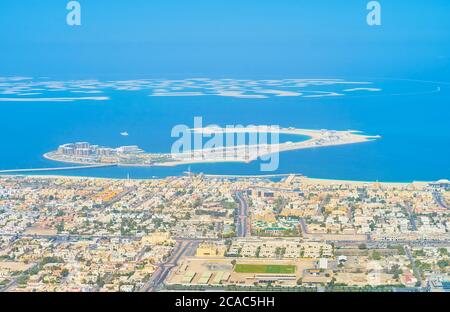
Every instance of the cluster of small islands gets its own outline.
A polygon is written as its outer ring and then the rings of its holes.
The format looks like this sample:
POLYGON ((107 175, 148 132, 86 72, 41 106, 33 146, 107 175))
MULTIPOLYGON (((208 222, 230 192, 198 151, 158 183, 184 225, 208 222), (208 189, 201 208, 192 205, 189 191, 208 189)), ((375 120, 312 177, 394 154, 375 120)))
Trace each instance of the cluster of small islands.
MULTIPOLYGON (((312 179, 299 174, 244 176, 194 174, 189 171, 184 175, 153 179, 121 179, 84 177, 27 175, 32 171, 70 170, 114 166, 146 167, 187 165, 197 163, 234 162, 248 163, 275 153, 370 142, 382 138, 353 130, 300 129, 295 127, 273 129, 267 125, 232 129, 212 127, 188 129, 193 133, 217 136, 271 132, 278 140, 228 145, 207 144, 200 149, 189 147, 178 152, 149 152, 136 145, 113 147, 82 142, 66 143, 42 155, 52 161, 77 165, 53 168, 0 170, 0 291, 30 292, 53 291, 120 291, 124 292, 177 291, 392 291, 437 292, 450 290, 450 183, 447 179, 433 182, 387 183, 312 179), (279 142, 279 135, 300 138, 296 140, 279 142)), ((0 102, 46 102, 109 101, 106 91, 144 91, 150 97, 220 96, 244 99, 262 99, 272 97, 289 97, 320 98, 383 91, 367 82, 354 82, 337 79, 302 79, 256 80, 213 79, 97 81, 93 80, 65 81, 34 80, 25 77, 0 78, 0 102)), ((123 131, 120 135, 128 138, 129 132, 123 131)))
POLYGON ((111 99, 105 92, 114 91, 132 92, 143 91, 148 91, 150 97, 183 97, 216 96, 243 99, 264 99, 272 97, 296 97, 309 98, 340 97, 355 94, 379 92, 383 90, 369 81, 349 81, 341 79, 268 79, 264 80, 244 79, 222 79, 196 78, 172 80, 168 79, 142 79, 110 81, 88 80, 75 80, 65 81, 42 79, 35 79, 28 77, 0 77, 0 102, 63 102, 86 101, 107 101, 111 99))

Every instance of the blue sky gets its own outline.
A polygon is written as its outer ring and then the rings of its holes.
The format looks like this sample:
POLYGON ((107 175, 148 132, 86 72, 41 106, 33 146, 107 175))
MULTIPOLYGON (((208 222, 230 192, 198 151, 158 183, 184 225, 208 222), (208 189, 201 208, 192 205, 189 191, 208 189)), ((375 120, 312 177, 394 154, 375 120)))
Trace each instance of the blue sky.
POLYGON ((0 5, 0 75, 25 75, 76 78, 110 78, 121 77, 136 78, 148 76, 165 77, 207 76, 228 77, 393 77, 450 81, 450 0, 425 1, 415 0, 404 1, 380 0, 382 7, 382 27, 369 27, 366 23, 366 0, 309 0, 260 1, 250 0, 163 0, 159 1, 151 0, 79 0, 82 7, 82 27, 70 27, 66 25, 66 0, 1 0, 0 5))

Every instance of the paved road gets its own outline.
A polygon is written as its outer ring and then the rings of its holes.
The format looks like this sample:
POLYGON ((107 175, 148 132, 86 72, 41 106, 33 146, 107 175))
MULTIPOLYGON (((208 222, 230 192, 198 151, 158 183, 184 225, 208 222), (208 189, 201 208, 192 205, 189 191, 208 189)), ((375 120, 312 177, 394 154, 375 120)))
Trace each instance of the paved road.
MULTIPOLYGON (((303 176, 300 174, 279 174, 259 175, 219 175, 205 174, 204 177, 209 178, 232 178, 230 179, 237 178, 275 178, 279 177, 298 176, 303 176)), ((186 173, 192 174, 193 173, 185 172, 186 173)))
POLYGON ((411 228, 413 231, 417 231, 417 227, 415 218, 412 205, 411 203, 407 203, 406 205, 407 207, 408 217, 410 222, 411 228))
POLYGON ((35 263, 34 265, 22 273, 12 280, 7 284, 1 288, 0 287, 0 292, 7 292, 11 289, 13 289, 17 286, 18 282, 18 279, 24 274, 28 274, 28 273, 39 265, 39 263, 35 263))
POLYGON ((302 218, 299 218, 299 224, 301 233, 303 237, 308 237, 306 236, 310 233, 307 232, 307 228, 305 222, 306 221, 302 218))
POLYGON ((358 245, 364 243, 370 248, 381 248, 389 246, 404 245, 408 245, 414 247, 445 247, 450 246, 450 240, 409 240, 387 241, 378 241, 369 240, 365 241, 328 241, 333 243, 337 246, 343 246, 358 245))
MULTIPOLYGON (((59 241, 76 241, 86 239, 126 239, 141 240, 141 236, 129 235, 86 235, 64 234, 37 234, 15 233, 0 233, 0 236, 6 237, 10 237, 13 239, 27 238, 42 239, 54 240, 59 241)), ((200 237, 194 239, 190 237, 173 237, 173 239, 178 240, 188 240, 215 241, 219 241, 221 238, 214 238, 200 237)))
POLYGON ((163 283, 167 277, 171 269, 173 269, 177 264, 181 257, 190 256, 194 254, 197 247, 200 241, 194 240, 181 240, 183 241, 178 241, 174 249, 168 259, 163 263, 159 264, 157 269, 152 275, 147 283, 141 288, 140 292, 153 292, 158 290, 163 283))
MULTIPOLYGON (((364 240, 346 240, 342 239, 336 240, 337 239, 317 238, 317 240, 333 242, 337 245, 358 245, 362 243, 372 244, 377 246, 398 245, 408 244, 408 245, 420 247, 429 246, 433 246, 437 247, 442 246, 450 246, 450 239, 430 240, 409 240, 383 241, 379 240, 375 241, 370 239, 364 240)), ((47 235, 43 234, 39 235, 32 234, 12 233, 0 233, 0 236, 9 237, 16 239, 22 238, 51 239, 58 241, 78 241, 84 239, 108 239, 112 238, 121 239, 131 239, 140 240, 142 237, 134 236, 108 235, 71 235, 67 234, 47 235)), ((180 241, 219 241, 219 238, 201 238, 195 239, 188 237, 174 237, 175 240, 180 241)), ((315 237, 305 237, 309 238, 315 241, 315 237)))
POLYGON ((272 192, 276 192, 293 193, 300 193, 298 194, 304 193, 300 190, 297 190, 285 188, 275 187, 261 187, 259 186, 254 189, 261 190, 272 192))
POLYGON ((441 193, 437 192, 433 192, 433 196, 436 202, 443 208, 448 209, 450 210, 450 207, 447 206, 442 197, 441 193))
POLYGON ((413 271, 414 275, 417 279, 419 282, 421 286, 422 284, 422 276, 420 271, 419 268, 417 268, 414 258, 411 253, 410 248, 409 246, 405 245, 404 248, 406 254, 411 264, 413 271))
POLYGON ((141 237, 133 236, 111 235, 86 235, 64 234, 54 234, 56 235, 48 234, 37 234, 15 233, 0 233, 0 236, 7 237, 11 237, 15 239, 24 238, 45 239, 65 241, 73 241, 85 239, 109 239, 113 238, 120 239, 141 239, 141 237))
POLYGON ((241 192, 236 192, 235 195, 239 205, 239 214, 237 217, 237 233, 236 233, 238 237, 245 237, 249 236, 248 233, 248 204, 244 198, 241 192))

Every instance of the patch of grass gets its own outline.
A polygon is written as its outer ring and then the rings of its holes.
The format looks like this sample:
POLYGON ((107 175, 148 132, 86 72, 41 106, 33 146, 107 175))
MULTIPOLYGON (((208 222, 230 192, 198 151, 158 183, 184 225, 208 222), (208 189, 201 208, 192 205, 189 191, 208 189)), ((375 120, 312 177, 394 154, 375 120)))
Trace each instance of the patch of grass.
POLYGON ((291 274, 295 273, 296 267, 295 265, 287 265, 255 264, 236 264, 235 268, 235 272, 240 273, 258 273, 281 274, 291 274))

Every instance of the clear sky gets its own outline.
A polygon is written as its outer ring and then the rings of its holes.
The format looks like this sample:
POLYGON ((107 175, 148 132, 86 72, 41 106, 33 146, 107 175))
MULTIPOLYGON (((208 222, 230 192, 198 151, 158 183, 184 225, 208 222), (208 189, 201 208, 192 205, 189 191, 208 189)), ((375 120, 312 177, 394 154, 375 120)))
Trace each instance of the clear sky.
POLYGON ((66 25, 66 0, 0 0, 0 75, 53 76, 91 78, 119 77, 137 78, 151 75, 158 77, 181 77, 194 76, 237 77, 393 77, 450 81, 450 0, 380 0, 382 7, 382 27, 369 27, 366 22, 366 0, 281 0, 275 1, 245 0, 79 0, 82 8, 82 24, 79 28, 66 25))

